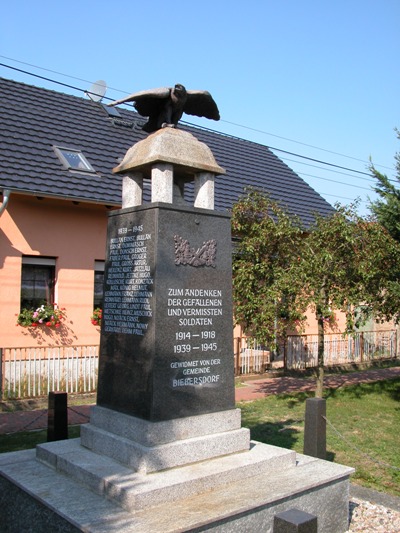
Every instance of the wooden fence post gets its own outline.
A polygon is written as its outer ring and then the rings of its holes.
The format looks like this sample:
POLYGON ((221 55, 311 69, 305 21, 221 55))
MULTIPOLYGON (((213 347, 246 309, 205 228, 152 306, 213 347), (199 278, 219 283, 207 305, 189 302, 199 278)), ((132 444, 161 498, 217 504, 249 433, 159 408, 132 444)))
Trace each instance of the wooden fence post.
POLYGON ((238 376, 240 372, 239 373, 240 363, 240 345, 241 339, 242 338, 238 337, 236 339, 236 348, 235 367, 235 375, 238 376))
POLYGON ((361 331, 359 340, 360 344, 360 362, 362 363, 364 360, 364 333, 362 332, 361 331))

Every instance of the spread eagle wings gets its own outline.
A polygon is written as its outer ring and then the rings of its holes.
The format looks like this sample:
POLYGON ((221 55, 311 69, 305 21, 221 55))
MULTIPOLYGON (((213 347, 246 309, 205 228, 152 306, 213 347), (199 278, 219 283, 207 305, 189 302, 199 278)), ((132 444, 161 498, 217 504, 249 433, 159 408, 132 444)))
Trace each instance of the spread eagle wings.
MULTIPOLYGON (((172 88, 159 88, 154 89, 139 91, 121 99, 111 102, 108 106, 115 106, 127 102, 134 101, 134 106, 138 113, 143 116, 148 117, 153 115, 163 108, 166 102, 171 96, 172 88)), ((199 116, 214 120, 219 120, 220 116, 218 108, 209 91, 192 90, 186 91, 187 97, 183 109, 186 114, 199 116)))
POLYGON ((110 103, 109 106, 115 106, 127 102, 133 101, 135 105, 135 109, 143 116, 150 116, 157 107, 162 108, 166 100, 170 97, 171 89, 167 88, 159 88, 157 89, 145 90, 134 93, 128 96, 110 103))
POLYGON ((190 90, 187 93, 187 99, 186 103, 184 107, 184 111, 186 114, 193 115, 210 119, 215 120, 219 120, 220 116, 218 108, 210 93, 208 91, 190 90))

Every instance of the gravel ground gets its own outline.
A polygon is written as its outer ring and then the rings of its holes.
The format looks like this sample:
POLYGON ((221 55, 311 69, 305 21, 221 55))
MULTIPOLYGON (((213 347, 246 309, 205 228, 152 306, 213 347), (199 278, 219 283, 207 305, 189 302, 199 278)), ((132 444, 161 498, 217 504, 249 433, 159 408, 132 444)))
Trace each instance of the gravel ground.
POLYGON ((349 509, 350 523, 348 532, 379 533, 400 533, 400 512, 381 505, 379 505, 366 501, 355 498, 352 498, 350 502, 349 509))

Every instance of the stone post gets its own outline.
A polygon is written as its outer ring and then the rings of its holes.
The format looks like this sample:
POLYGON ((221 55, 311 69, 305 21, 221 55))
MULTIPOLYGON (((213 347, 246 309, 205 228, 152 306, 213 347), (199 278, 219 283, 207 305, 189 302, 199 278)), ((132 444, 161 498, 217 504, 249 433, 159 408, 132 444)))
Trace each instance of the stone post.
POLYGON ((325 418, 326 414, 326 400, 321 398, 308 398, 306 401, 305 424, 304 439, 304 454, 322 459, 326 459, 326 422, 325 418))
POLYGON ((316 516, 297 509, 288 509, 290 510, 275 515, 274 522, 273 533, 318 533, 317 518, 316 516))
POLYGON ((68 438, 68 424, 67 401, 67 392, 50 392, 48 398, 48 417, 47 442, 63 440, 68 438))

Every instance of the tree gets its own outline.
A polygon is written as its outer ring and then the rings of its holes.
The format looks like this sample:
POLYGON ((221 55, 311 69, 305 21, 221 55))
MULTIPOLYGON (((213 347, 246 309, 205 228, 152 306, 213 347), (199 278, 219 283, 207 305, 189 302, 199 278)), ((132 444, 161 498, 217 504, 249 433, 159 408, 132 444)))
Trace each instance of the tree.
MULTIPOLYGON (((370 170, 374 178, 378 181, 374 189, 380 199, 370 202, 370 206, 371 212, 375 215, 377 219, 389 232, 393 238, 400 242, 400 189, 393 184, 386 175, 379 172, 371 161, 370 170)), ((396 162, 395 167, 397 172, 396 179, 400 183, 400 153, 395 153, 395 160, 396 162)), ((400 131, 396 129, 397 136, 400 140, 400 131)))
POLYGON ((262 344, 276 345, 278 338, 285 334, 286 330, 303 318, 305 307, 299 304, 297 295, 300 290, 299 280, 292 276, 292 267, 293 259, 300 252, 304 232, 300 220, 290 216, 265 194, 251 188, 247 195, 243 197, 232 207, 232 233, 235 242, 233 268, 233 289, 234 311, 236 322, 241 324, 245 332, 262 344))
POLYGON ((316 215, 314 224, 305 230, 298 219, 289 215, 275 203, 271 202, 263 193, 252 191, 234 206, 232 216, 233 235, 240 239, 233 262, 234 304, 236 320, 242 324, 246 332, 260 340, 276 339, 276 333, 285 334, 286 328, 302 321, 306 307, 314 310, 318 325, 318 355, 316 396, 321 398, 323 387, 324 339, 326 319, 330 317, 333 309, 342 311, 346 314, 347 331, 351 331, 372 315, 378 320, 397 319, 399 314, 400 285, 398 281, 398 266, 400 262, 400 246, 378 222, 357 215, 356 206, 344 207, 338 205, 332 215, 327 217, 316 215), (279 320, 283 313, 285 320, 279 320))
POLYGON ((357 205, 346 207, 337 205, 335 213, 328 217, 316 216, 315 222, 309 231, 306 239, 299 276, 303 279, 304 297, 315 312, 318 325, 318 356, 316 397, 322 397, 323 379, 324 321, 332 309, 339 310, 346 314, 346 332, 352 332, 372 316, 377 320, 397 319, 399 315, 399 304, 396 300, 399 293, 398 266, 400 259, 400 245, 393 239, 382 225, 370 218, 359 217, 356 212, 357 205))

